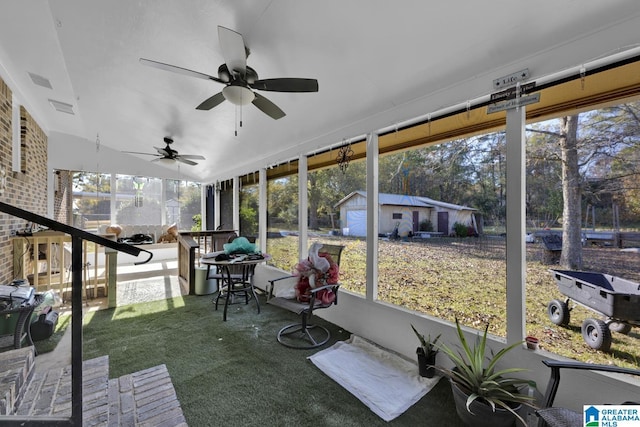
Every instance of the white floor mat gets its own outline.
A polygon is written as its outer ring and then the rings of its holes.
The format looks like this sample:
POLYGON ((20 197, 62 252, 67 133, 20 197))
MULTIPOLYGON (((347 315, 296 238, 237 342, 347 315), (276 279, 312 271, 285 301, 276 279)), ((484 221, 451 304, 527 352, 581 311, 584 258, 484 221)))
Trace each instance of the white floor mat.
POLYGON ((117 297, 116 295, 117 306, 153 301, 178 297, 182 294, 178 276, 166 276, 123 282, 117 283, 117 297))
POLYGON ((440 376, 429 379, 418 376, 418 365, 371 343, 353 334, 348 341, 341 341, 307 358, 327 375, 346 389, 360 400, 375 413, 386 421, 390 421, 397 417, 419 400, 439 382, 440 376))

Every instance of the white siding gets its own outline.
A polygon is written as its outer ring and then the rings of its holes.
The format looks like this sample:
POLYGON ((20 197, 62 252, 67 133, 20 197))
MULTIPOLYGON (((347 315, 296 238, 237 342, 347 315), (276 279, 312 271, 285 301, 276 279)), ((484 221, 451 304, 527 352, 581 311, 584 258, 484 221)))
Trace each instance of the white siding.
MULTIPOLYGON (((472 218, 473 210, 463 209, 451 209, 447 207, 435 205, 435 207, 391 205, 387 204, 379 206, 379 234, 391 234, 398 222, 399 227, 398 232, 401 237, 409 234, 413 229, 413 212, 418 210, 419 214, 418 224, 426 219, 430 219, 435 231, 438 223, 438 212, 445 211, 449 213, 449 233, 453 233, 453 225, 457 222, 467 225, 473 225, 472 218), (393 213, 398 213, 402 214, 402 219, 393 219, 393 213)), ((366 236, 366 216, 361 212, 366 210, 366 197, 357 193, 340 205, 341 229, 349 228, 349 235, 356 236, 366 236)))

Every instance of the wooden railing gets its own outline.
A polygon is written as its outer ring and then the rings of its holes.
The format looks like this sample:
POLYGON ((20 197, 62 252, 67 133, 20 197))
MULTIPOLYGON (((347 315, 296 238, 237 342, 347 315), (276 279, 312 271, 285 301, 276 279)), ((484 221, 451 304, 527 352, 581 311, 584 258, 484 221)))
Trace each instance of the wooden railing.
MULTIPOLYGON (((27 235, 12 237, 13 249, 13 265, 14 277, 27 278, 36 291, 55 289, 63 299, 65 299, 65 291, 69 290, 70 280, 70 271, 69 267, 71 263, 69 248, 71 239, 69 235, 61 232, 46 230, 27 235)), ((105 250, 102 246, 84 240, 83 245, 84 287, 85 297, 89 297, 89 290, 92 297, 96 297, 99 285, 104 285, 104 296, 108 296, 108 291, 115 283, 116 269, 110 269, 109 256, 116 251, 105 250), (104 253, 104 267, 99 266, 100 251, 104 253)), ((114 241, 116 236, 100 235, 114 241)))
POLYGON ((187 285, 189 290, 189 294, 195 294, 195 267, 199 265, 200 257, 204 254, 211 252, 223 250, 223 245, 238 236, 234 230, 206 230, 200 231, 180 232, 178 236, 178 275, 187 285))
POLYGON ((50 416, 35 417, 7 416, 0 417, 0 423, 9 425, 30 426, 83 426, 82 400, 83 396, 82 373, 83 348, 82 327, 83 269, 83 240, 88 241, 138 257, 141 251, 148 254, 148 258, 136 264, 148 262, 152 257, 151 253, 143 249, 126 244, 116 242, 71 226, 64 224, 5 203, 0 201, 0 211, 8 214, 45 227, 51 230, 65 233, 71 235, 71 257, 72 285, 71 308, 72 313, 71 330, 71 394, 72 398, 70 418, 50 416))

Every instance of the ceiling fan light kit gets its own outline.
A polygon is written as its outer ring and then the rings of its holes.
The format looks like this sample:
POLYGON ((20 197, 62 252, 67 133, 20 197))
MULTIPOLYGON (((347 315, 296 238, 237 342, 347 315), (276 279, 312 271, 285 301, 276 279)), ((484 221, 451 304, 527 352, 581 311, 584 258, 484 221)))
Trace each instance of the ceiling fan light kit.
POLYGON ((167 165, 172 165, 174 164, 176 160, 172 158, 166 157, 160 157, 151 161, 156 162, 167 165))
POLYGON ((235 105, 241 106, 246 105, 253 102, 255 98, 255 94, 251 90, 246 87, 236 84, 232 84, 223 88, 222 92, 225 99, 235 105))

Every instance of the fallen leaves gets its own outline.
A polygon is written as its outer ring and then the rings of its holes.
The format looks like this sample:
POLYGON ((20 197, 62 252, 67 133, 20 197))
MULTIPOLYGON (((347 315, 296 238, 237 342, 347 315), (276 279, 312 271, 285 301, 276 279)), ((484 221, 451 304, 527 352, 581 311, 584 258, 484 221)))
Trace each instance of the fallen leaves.
MULTIPOLYGON (((406 242, 380 241, 378 255, 378 299, 418 312, 432 315, 453 322, 456 317, 465 325, 482 330, 488 322, 490 334, 506 337, 506 248, 504 238, 432 238, 422 242, 406 242)), ((539 244, 528 244, 526 278, 527 334, 539 338, 541 348, 563 356, 583 361, 592 360, 598 363, 607 363, 636 368, 640 367, 639 328, 634 329, 628 336, 614 333, 611 353, 603 353, 589 348, 582 338, 580 326, 585 318, 599 315, 578 305, 571 312, 571 324, 567 327, 556 326, 547 318, 547 304, 553 299, 565 300, 548 270, 552 266, 541 264, 543 250, 539 244)), ((597 248, 585 247, 583 253, 585 270, 602 272, 640 282, 640 255, 632 252, 622 252, 613 248, 597 248)), ((353 292, 365 294, 366 241, 353 239, 335 239, 347 246, 342 256, 340 276, 343 287, 353 292)))

